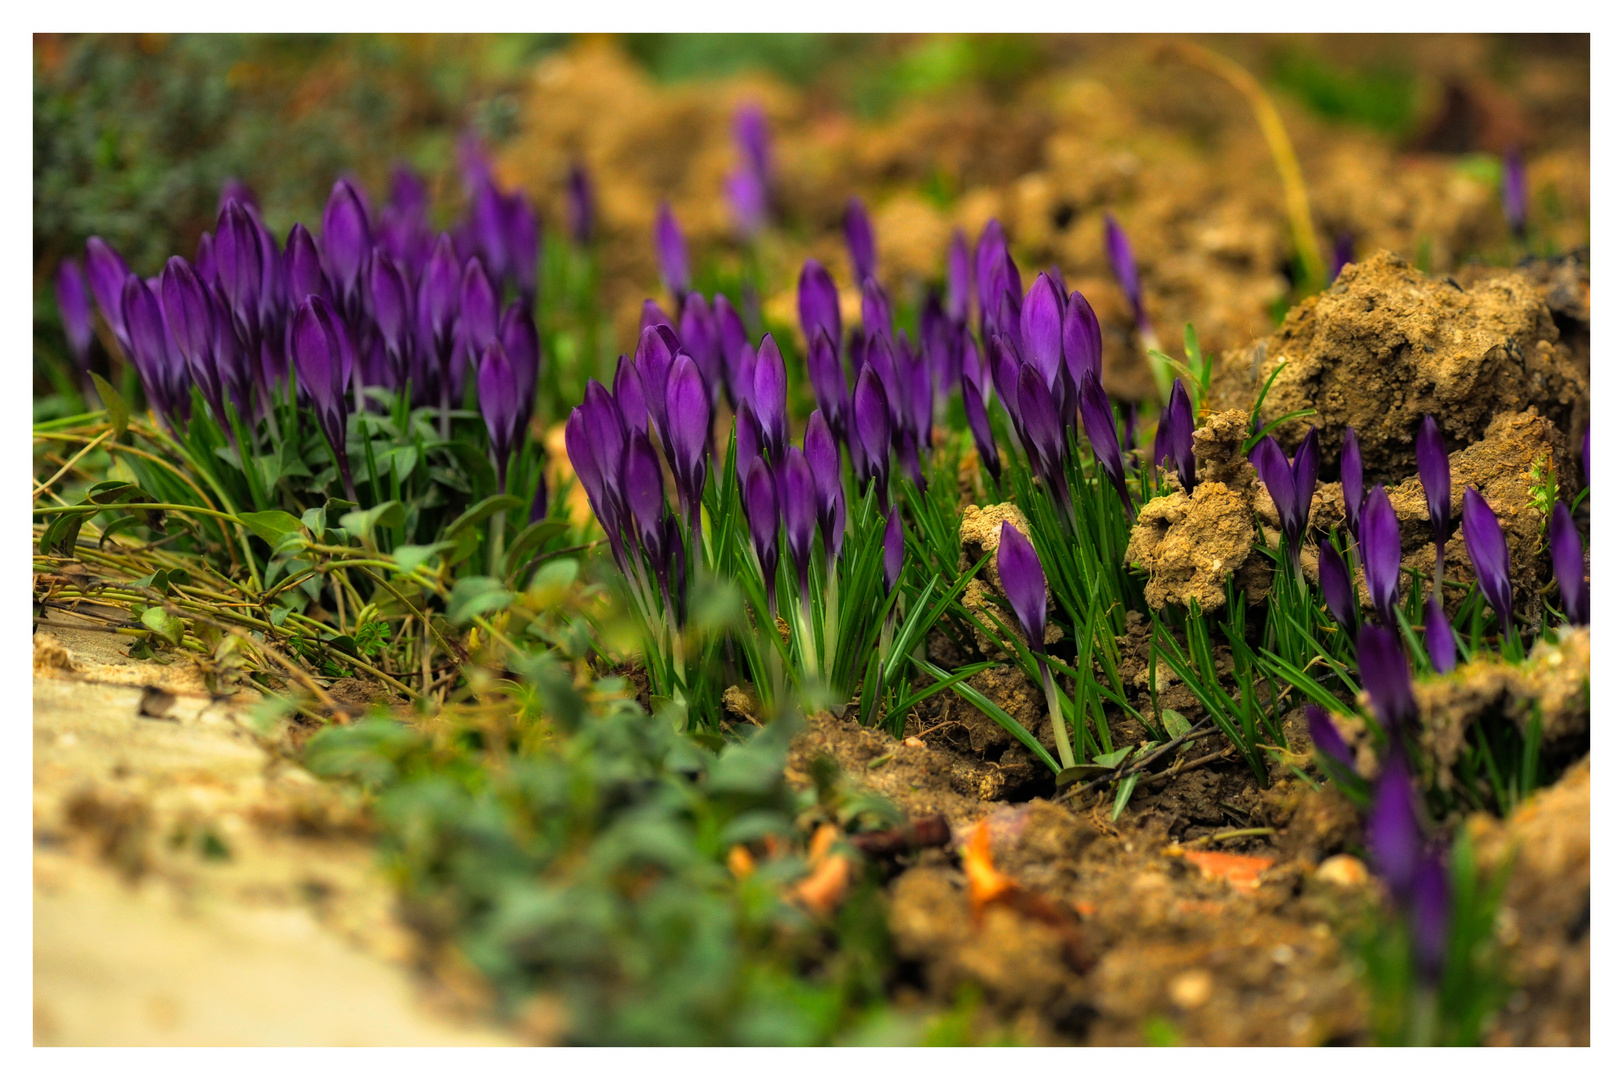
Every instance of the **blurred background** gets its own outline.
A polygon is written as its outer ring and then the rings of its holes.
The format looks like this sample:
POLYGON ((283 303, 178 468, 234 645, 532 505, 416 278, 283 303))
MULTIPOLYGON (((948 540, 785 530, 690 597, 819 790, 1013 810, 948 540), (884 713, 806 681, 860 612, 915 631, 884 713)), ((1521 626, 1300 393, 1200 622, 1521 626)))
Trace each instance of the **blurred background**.
POLYGON ((1279 111, 1305 175, 1317 247, 1325 264, 1387 248, 1437 274, 1584 249, 1589 239, 1589 45, 1587 36, 1216 36, 694 35, 598 36, 37 36, 34 43, 35 396, 43 402, 74 392, 51 284, 62 258, 82 255, 88 236, 105 237, 140 274, 156 274, 169 253, 192 254, 229 178, 249 183, 279 238, 297 220, 316 225, 335 176, 353 174, 379 199, 396 164, 407 163, 427 178, 436 227, 463 213, 465 137, 482 143, 502 187, 524 190, 538 209, 547 248, 540 299, 556 401, 566 401, 632 343, 643 297, 662 296, 651 236, 659 204, 668 201, 688 238, 697 282, 705 291, 747 283, 759 325, 792 324, 797 267, 808 254, 820 258, 856 305, 840 224, 848 197, 861 196, 874 220, 880 275, 905 314, 940 280, 954 229, 974 240, 989 217, 1000 218, 1023 271, 1055 266, 1092 301, 1107 329, 1107 389, 1120 398, 1148 397, 1154 385, 1131 343, 1132 317, 1103 256, 1103 214, 1112 213, 1131 237, 1144 279, 1146 314, 1167 342, 1192 320, 1207 347, 1238 347, 1267 332, 1294 300, 1317 290, 1292 239, 1279 175, 1252 110, 1237 89, 1176 50, 1189 41, 1236 61, 1257 79, 1279 111), (578 165, 591 180, 592 301, 601 332, 547 310, 559 245, 569 245, 568 177, 578 165), (736 119, 747 106, 764 113, 771 148, 765 203, 751 214, 725 193, 745 154, 736 119), (1500 201, 1505 154, 1526 162, 1529 196, 1525 238, 1513 235, 1500 201))

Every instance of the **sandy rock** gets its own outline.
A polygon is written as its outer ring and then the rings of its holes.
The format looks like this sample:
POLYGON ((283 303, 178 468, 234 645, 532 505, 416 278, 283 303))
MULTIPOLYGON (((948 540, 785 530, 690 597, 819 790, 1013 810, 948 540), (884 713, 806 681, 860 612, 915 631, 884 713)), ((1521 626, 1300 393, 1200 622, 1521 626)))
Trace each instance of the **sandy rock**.
POLYGON ((1213 611, 1225 603, 1225 581, 1250 557, 1255 533, 1252 501, 1222 482, 1198 483, 1192 497, 1180 491, 1152 500, 1142 508, 1128 544, 1127 559, 1144 567, 1152 575, 1146 587, 1146 600, 1158 610, 1170 602, 1185 606, 1196 600, 1202 611, 1213 611))

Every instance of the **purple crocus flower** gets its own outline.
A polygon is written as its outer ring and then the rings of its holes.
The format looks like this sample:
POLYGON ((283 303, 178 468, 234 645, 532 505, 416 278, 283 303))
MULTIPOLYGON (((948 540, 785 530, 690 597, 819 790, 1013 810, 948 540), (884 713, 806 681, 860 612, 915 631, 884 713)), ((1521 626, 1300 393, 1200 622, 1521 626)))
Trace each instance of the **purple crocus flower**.
POLYGON ((1181 484, 1187 493, 1192 494, 1196 483, 1196 465, 1194 453, 1194 419, 1192 403, 1180 379, 1175 379, 1166 412, 1167 452, 1174 463, 1181 484))
POLYGON ((1361 511, 1364 505, 1363 475, 1361 453, 1355 431, 1350 426, 1345 429, 1342 447, 1340 470, 1347 524, 1349 531, 1356 540, 1360 534, 1361 511))
POLYGON ((646 431, 649 420, 649 411, 642 377, 637 367, 624 353, 618 359, 613 385, 613 398, 627 431, 640 430, 646 431))
POLYGON ((1330 612, 1346 634, 1351 635, 1356 633, 1358 608, 1351 578, 1346 563, 1329 538, 1321 539, 1319 551, 1319 574, 1321 587, 1330 612))
POLYGON ((1397 519, 1383 485, 1376 484, 1370 491, 1364 502, 1359 527, 1358 550, 1365 569, 1366 583, 1377 611, 1387 626, 1396 626, 1395 611, 1398 602, 1401 567, 1401 541, 1397 519))
POLYGON ((289 299, 295 307, 310 295, 319 295, 331 301, 331 292, 325 273, 318 243, 303 225, 296 223, 289 232, 286 248, 285 264, 288 281, 289 299))
POLYGON ((545 468, 538 469, 536 486, 527 523, 532 524, 546 519, 549 513, 550 501, 550 496, 545 468))
POLYGON ((833 339, 820 327, 816 327, 807 358, 808 375, 819 409, 827 418, 828 425, 838 438, 845 439, 849 392, 833 339))
POLYGON ((1436 553, 1436 584, 1440 589, 1444 565, 1444 552, 1450 520, 1450 465, 1448 455, 1439 426, 1431 415, 1426 415, 1422 421, 1417 440, 1417 458, 1419 475, 1426 494, 1429 514, 1433 528, 1436 553))
POLYGON ((595 199, 590 177, 583 163, 576 161, 570 167, 567 186, 566 211, 570 234, 576 245, 582 248, 589 247, 593 238, 595 219, 595 199))
POLYGON ((1366 827, 1366 843, 1373 867, 1399 902, 1406 904, 1411 894, 1422 857, 1423 838, 1408 773, 1401 753, 1393 753, 1388 758, 1375 786, 1366 827))
POLYGON ((503 346, 514 369, 520 399, 529 407, 533 406, 540 368, 540 343, 532 308, 524 297, 520 296, 512 302, 504 312, 500 323, 498 339, 503 346))
POLYGON ((87 243, 86 267, 90 290, 121 347, 128 351, 130 344, 123 317, 122 310, 125 282, 131 272, 119 253, 98 236, 91 236, 87 243))
POLYGON ((478 364, 477 385, 479 404, 489 432, 492 457, 496 468, 499 489, 505 490, 509 463, 514 450, 519 446, 528 418, 529 410, 521 399, 518 377, 500 341, 493 340, 484 349, 478 364))
POLYGON ((678 331, 682 349, 692 357, 698 366, 712 401, 719 395, 724 377, 720 337, 713 312, 701 293, 693 292, 688 295, 681 307, 678 331))
POLYGON ((1039 273, 1025 296, 1020 313, 1021 336, 1027 361, 1033 365, 1042 377, 1045 387, 1052 389, 1057 381, 1063 357, 1061 328, 1064 299, 1046 273, 1039 273))
POLYGON ((227 203, 218 220, 214 241, 215 281, 225 301, 224 312, 230 319, 240 343, 247 349, 257 351, 259 336, 259 318, 265 257, 257 224, 241 204, 231 200, 227 203))
POLYGON ((864 282, 875 274, 876 264, 874 234, 865 206, 859 198, 852 197, 847 204, 844 216, 844 230, 848 250, 853 266, 854 279, 858 282, 864 282))
POLYGON ((217 283, 215 246, 213 235, 206 231, 200 235, 193 267, 203 281, 211 286, 217 283))
POLYGON ((337 308, 349 319, 359 312, 362 264, 373 246, 364 202, 356 186, 347 179, 340 179, 334 185, 323 214, 321 250, 325 260, 326 276, 333 290, 337 308))
POLYGON ((500 306, 496 291, 479 258, 470 258, 467 262, 462 277, 460 291, 460 325, 463 347, 469 356, 478 356, 485 346, 496 339, 499 331, 500 306))
POLYGON ((221 336, 218 329, 219 316, 213 296, 184 259, 175 255, 168 261, 161 281, 163 315, 178 351, 193 379, 214 412, 220 426, 235 445, 236 437, 227 412, 225 392, 236 381, 220 362, 219 347, 221 336))
POLYGON ((1374 712, 1390 736, 1396 739, 1405 723, 1418 714, 1406 654, 1396 635, 1387 628, 1366 624, 1359 633, 1357 651, 1359 672, 1374 712))
POLYGON ((450 236, 442 232, 437 241, 419 284, 417 310, 419 334, 424 358, 433 365, 424 371, 438 385, 441 436, 449 437, 449 410, 453 384, 453 370, 457 354, 457 331, 463 271, 450 236))
POLYGON ((1517 149, 1512 148, 1503 155, 1502 204, 1506 219, 1518 240, 1525 240, 1527 232, 1528 196, 1526 173, 1523 160, 1517 149))
POLYGON ((791 446, 786 449, 777 477, 778 493, 789 554, 796 571, 803 603, 809 603, 808 578, 812 548, 817 522, 816 483, 806 459, 800 448, 791 446))
POLYGON ((1339 233, 1336 239, 1329 271, 1328 282, 1332 284, 1337 280, 1342 269, 1348 264, 1354 261, 1354 239, 1351 233, 1344 231, 1339 233))
POLYGON ((971 381, 969 374, 961 376, 963 401, 966 416, 980 459, 990 473, 995 484, 1001 484, 1001 464, 985 407, 980 394, 971 381))
POLYGON ((864 281, 861 292, 861 310, 863 331, 871 338, 878 338, 889 344, 894 338, 892 309, 888 296, 876 280, 869 278, 864 281))
POLYGON ((1063 429, 1050 390, 1039 371, 1033 365, 1021 364, 1017 384, 1022 438, 1032 458, 1032 464, 1042 477, 1056 503, 1066 508, 1069 518, 1070 496, 1065 470, 1066 447, 1063 429))
POLYGON ((771 335, 767 334, 763 338, 756 355, 751 400, 761 425, 764 445, 771 460, 775 463, 781 462, 788 439, 787 394, 787 374, 782 356, 771 335))
POLYGON ((741 318, 725 294, 717 293, 712 300, 719 343, 723 374, 723 387, 727 394, 729 402, 735 411, 749 398, 753 388, 753 374, 754 354, 741 318), (747 352, 748 358, 747 364, 741 359, 747 352))
POLYGON ((974 260, 974 267, 977 298, 980 308, 980 318, 983 341, 987 336, 987 329, 992 326, 996 306, 1000 293, 998 282, 1006 254, 1006 239, 1000 222, 994 218, 988 220, 977 242, 974 260))
POLYGON ((403 388, 410 373, 411 351, 411 330, 414 324, 410 293, 407 287, 405 273, 396 260, 379 249, 368 262, 365 278, 367 286, 367 306, 387 356, 394 386, 403 388))
POLYGON ((1416 867, 1408 907, 1410 938, 1415 963, 1422 981, 1434 986, 1441 978, 1447 952, 1452 910, 1452 892, 1447 870, 1440 856, 1434 852, 1421 857, 1416 867))
POLYGON ((775 618, 777 613, 776 590, 776 575, 778 560, 778 536, 779 514, 776 484, 765 462, 758 458, 749 465, 744 484, 744 506, 750 529, 752 543, 760 565, 767 596, 769 615, 775 618))
POLYGON ((346 448, 347 399, 344 392, 347 381, 346 359, 352 350, 346 339, 347 331, 332 306, 321 296, 307 296, 298 308, 292 323, 291 337, 294 365, 300 384, 308 393, 319 423, 331 449, 348 498, 358 502, 346 448))
POLYGON ((1066 303, 1062 332, 1063 347, 1066 366, 1078 387, 1082 386, 1090 374, 1096 378, 1102 378, 1102 330, 1096 315, 1087 300, 1078 292, 1073 292, 1066 303))
POLYGON ((711 421, 710 395, 696 363, 684 353, 677 356, 668 379, 665 393, 671 470, 676 481, 678 497, 686 518, 690 535, 696 544, 700 543, 701 506, 706 477, 711 421))
POLYGON ((466 225, 477 255, 492 277, 499 282, 507 276, 511 267, 504 220, 506 213, 505 198, 496 186, 492 178, 487 175, 478 182, 474 189, 466 225))
POLYGON ((690 290, 689 265, 686 241, 668 203, 661 203, 655 225, 655 246, 662 280, 670 294, 678 300, 690 290))
POLYGON ((666 327, 675 333, 678 325, 663 308, 653 298, 646 298, 643 303, 639 328, 639 333, 655 327, 666 327))
POLYGON ((765 110, 759 103, 751 102, 739 108, 734 119, 734 136, 743 154, 747 167, 760 178, 764 184, 769 182, 772 172, 770 138, 765 110))
POLYGON ((733 170, 723 181, 724 194, 730 207, 738 234, 746 240, 756 236, 765 227, 769 214, 769 193, 761 177, 753 170, 746 166, 733 170))
POLYGON ((1287 553, 1293 567, 1298 567, 1300 547, 1307 527, 1317 476, 1319 454, 1317 428, 1310 428, 1291 463, 1287 464, 1282 450, 1270 435, 1258 443, 1259 457, 1258 469, 1278 512, 1282 531, 1287 541, 1287 553))
POLYGON ((1455 668, 1457 659, 1456 648, 1451 625, 1437 597, 1434 593, 1427 601, 1424 626, 1427 652, 1434 668, 1439 674, 1448 674, 1455 668))
POLYGON ((841 479, 841 461, 837 442, 821 410, 814 410, 808 422, 803 441, 804 457, 813 478, 816 495, 818 522, 823 538, 826 576, 832 578, 835 564, 843 546, 846 513, 844 489, 841 479))
POLYGON ((1004 592, 1032 652, 1040 655, 1045 653, 1047 593, 1046 579, 1036 552, 1030 540, 1009 522, 1005 520, 1001 526, 997 556, 998 571, 1004 592))
POLYGON ((826 269, 816 259, 807 259, 800 274, 798 289, 798 307, 801 326, 809 347, 814 343, 818 329, 823 330, 830 341, 836 343, 841 340, 841 320, 838 291, 826 269))
POLYGON ((1130 524, 1137 519, 1126 487, 1124 468, 1113 412, 1098 378, 1089 377, 1082 387, 1081 408, 1083 427, 1099 467, 1109 479, 1118 494, 1130 524))
POLYGON ((893 504, 889 511, 883 538, 883 581, 884 591, 887 596, 896 589, 905 560, 905 548, 903 528, 898 508, 893 504))
POLYGON ((1135 259, 1128 238, 1112 215, 1106 213, 1105 218, 1105 243, 1107 260, 1133 311, 1135 322, 1142 331, 1149 326, 1143 302, 1142 288, 1135 259))
POLYGON ((1309 732, 1315 746, 1320 754, 1350 771, 1354 768, 1354 757, 1351 750, 1332 721, 1327 711, 1317 704, 1308 704, 1305 709, 1309 732))
POLYGON ((974 272, 965 236, 961 229, 954 229, 947 264, 946 310, 949 317, 956 325, 964 325, 968 321, 970 310, 970 298, 973 287, 974 272))
POLYGON ((739 403, 735 417, 735 463, 740 489, 744 486, 749 468, 761 455, 762 438, 759 424, 749 400, 739 403))
POLYGON ((94 334, 93 318, 89 288, 84 272, 77 260, 67 259, 60 264, 56 277, 56 298, 63 325, 75 363, 82 372, 89 370, 90 350, 94 334))
POLYGON ((1548 528, 1549 544, 1553 567, 1569 622, 1575 625, 1587 625, 1589 621, 1589 589, 1586 577, 1583 544, 1567 506, 1558 502, 1552 513, 1548 528))
POLYGON ((189 400, 189 391, 182 386, 173 386, 172 369, 174 365, 173 348, 161 305, 151 288, 133 273, 126 278, 121 305, 121 320, 130 339, 128 355, 140 376, 147 397, 159 414, 173 421, 178 397, 184 393, 189 400))
POLYGON ((858 377, 853 398, 853 414, 852 433, 854 437, 849 440, 860 486, 866 488, 871 480, 876 483, 880 506, 888 505, 888 488, 891 434, 890 407, 885 389, 877 372, 872 366, 865 366, 858 377))
POLYGON ((1512 614, 1512 590, 1507 543, 1495 514, 1473 485, 1465 489, 1463 509, 1463 528, 1465 543, 1483 594, 1499 618, 1502 632, 1507 636, 1515 632, 1512 614))
POLYGON ((520 296, 533 298, 536 290, 538 265, 540 253, 540 225, 528 197, 521 191, 514 191, 502 200, 500 223, 506 260, 506 271, 511 274, 520 296))

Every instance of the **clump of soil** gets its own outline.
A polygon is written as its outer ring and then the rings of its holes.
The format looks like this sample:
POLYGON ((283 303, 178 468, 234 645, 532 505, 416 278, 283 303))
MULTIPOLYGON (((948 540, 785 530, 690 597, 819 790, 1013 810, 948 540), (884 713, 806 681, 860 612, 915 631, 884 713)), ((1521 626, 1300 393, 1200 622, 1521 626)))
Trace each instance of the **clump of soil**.
POLYGON ((1225 582, 1251 555, 1255 531, 1252 502, 1222 482, 1198 483, 1192 496, 1180 491, 1154 499, 1142 507, 1128 546, 1127 561, 1141 565, 1151 576, 1145 587, 1146 601, 1159 610, 1171 602, 1187 607, 1197 601, 1202 612, 1216 610, 1225 604, 1225 582))
POLYGON ((1236 408, 1249 404, 1276 366, 1283 365, 1260 412, 1264 423, 1300 409, 1314 409, 1316 415, 1281 426, 1281 442, 1295 443, 1310 422, 1324 429, 1326 466, 1339 459, 1341 428, 1351 425, 1358 433, 1367 482, 1395 481, 1415 470, 1414 440, 1423 416, 1435 415, 1448 441, 1458 446, 1479 440, 1497 414, 1535 407, 1565 427, 1588 396, 1587 380, 1563 346, 1540 291, 1526 276, 1512 272, 1479 282, 1467 290, 1451 280, 1431 280, 1391 253, 1383 251, 1344 269, 1332 288, 1297 305, 1262 346, 1267 362, 1258 365, 1253 349, 1225 352, 1214 375, 1213 397, 1236 408))

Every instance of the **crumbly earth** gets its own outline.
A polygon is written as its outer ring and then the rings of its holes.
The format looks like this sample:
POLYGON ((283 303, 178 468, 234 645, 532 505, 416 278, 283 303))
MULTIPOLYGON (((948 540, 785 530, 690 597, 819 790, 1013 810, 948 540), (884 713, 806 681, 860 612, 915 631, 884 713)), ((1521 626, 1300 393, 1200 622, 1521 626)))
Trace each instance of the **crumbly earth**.
POLYGON ((1251 556, 1255 533, 1253 505, 1242 494, 1215 480, 1197 484, 1191 496, 1180 490, 1150 501, 1142 507, 1127 550, 1127 560, 1147 570, 1151 577, 1145 587, 1145 599, 1158 610, 1170 602, 1188 608, 1194 601, 1202 611, 1215 611, 1226 603, 1226 581, 1251 556))

